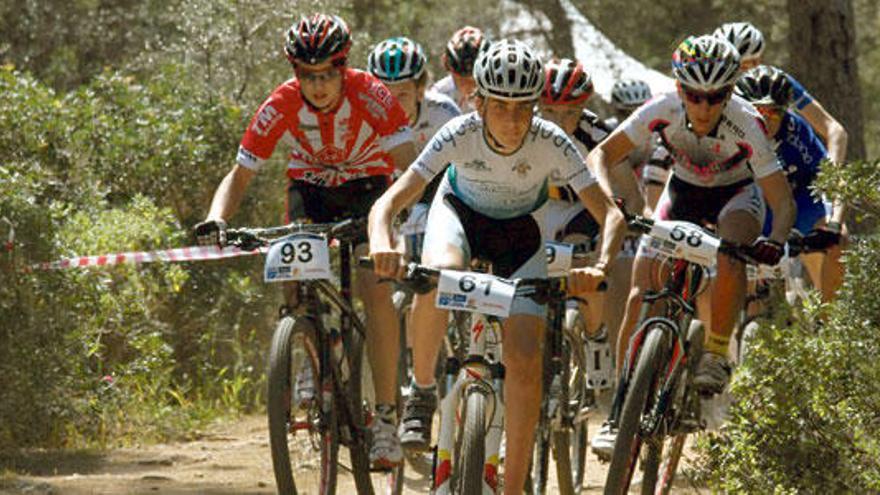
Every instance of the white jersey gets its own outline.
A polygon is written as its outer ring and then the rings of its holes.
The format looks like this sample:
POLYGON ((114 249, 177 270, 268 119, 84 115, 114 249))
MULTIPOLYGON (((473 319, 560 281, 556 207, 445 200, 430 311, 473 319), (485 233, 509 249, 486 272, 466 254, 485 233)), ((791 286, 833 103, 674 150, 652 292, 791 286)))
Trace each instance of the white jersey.
POLYGON ((462 114, 461 110, 451 98, 439 93, 429 91, 425 93, 420 105, 418 119, 412 127, 414 138, 414 142, 418 151, 421 151, 437 131, 450 120, 462 114))
POLYGON ((650 141, 654 135, 659 139, 660 145, 667 149, 674 160, 673 175, 690 184, 701 187, 715 187, 728 185, 752 178, 762 178, 781 170, 759 114, 753 107, 737 96, 733 96, 727 104, 715 129, 702 138, 693 133, 689 127, 684 106, 676 92, 656 96, 640 107, 619 126, 636 146, 650 141))
POLYGON ((595 183, 595 178, 586 167, 583 156, 559 127, 535 116, 521 147, 510 155, 497 154, 487 143, 484 136, 484 123, 476 111, 453 119, 435 135, 412 165, 412 169, 427 181, 431 181, 448 163, 447 179, 455 195, 471 208, 487 216, 498 219, 514 218, 534 211, 546 201, 548 184, 555 169, 559 170, 562 179, 578 192, 595 183))
MULTIPOLYGON (((587 110, 584 110, 572 135, 572 140, 578 150, 584 157, 603 140, 607 137, 611 130, 597 115, 587 110)), ((551 184, 558 187, 564 186, 565 182, 558 170, 554 172, 551 184)))
POLYGON ((476 110, 469 99, 459 91, 451 75, 447 75, 447 76, 435 82, 428 91, 431 92, 435 92, 446 96, 453 100, 462 111, 467 112, 476 110))

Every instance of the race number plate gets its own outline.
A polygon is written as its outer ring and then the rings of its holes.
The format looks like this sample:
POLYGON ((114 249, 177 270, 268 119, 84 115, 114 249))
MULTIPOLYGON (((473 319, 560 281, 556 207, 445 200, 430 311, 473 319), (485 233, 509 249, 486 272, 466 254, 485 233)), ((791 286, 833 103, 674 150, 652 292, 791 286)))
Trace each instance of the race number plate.
POLYGON ((548 266, 547 270, 550 277, 559 277, 566 276, 571 268, 574 248, 572 244, 550 241, 546 241, 545 246, 548 266))
POLYGON ((437 308, 481 313, 501 317, 507 317, 515 294, 515 286, 513 282, 487 274, 449 270, 441 270, 438 286, 436 304, 437 308))
POLYGON ((692 223, 681 221, 671 221, 659 220, 654 222, 649 235, 649 246, 654 249, 666 255, 709 267, 715 265, 718 251, 722 240, 692 223))
POLYGON ((306 233, 296 233, 272 242, 267 255, 264 270, 264 281, 269 282, 279 282, 299 280, 307 280, 330 279, 332 275, 330 263, 329 248, 327 238, 321 235, 306 233))

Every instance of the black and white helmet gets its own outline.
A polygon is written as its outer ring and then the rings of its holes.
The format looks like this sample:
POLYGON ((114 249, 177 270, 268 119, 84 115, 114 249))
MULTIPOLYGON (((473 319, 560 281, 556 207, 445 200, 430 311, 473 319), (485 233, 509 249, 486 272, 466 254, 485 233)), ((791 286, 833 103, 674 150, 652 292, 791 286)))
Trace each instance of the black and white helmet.
POLYGON ((735 46, 725 39, 709 35, 703 35, 698 37, 688 37, 680 44, 673 54, 672 59, 672 68, 673 76, 683 85, 701 91, 709 92, 732 86, 737 79, 740 63, 740 56, 735 46))
POLYGON ((641 80, 627 79, 616 81, 612 89, 612 103, 617 109, 626 110, 632 109, 641 105, 651 98, 652 94, 650 88, 646 82, 641 80))
POLYGON ((764 51, 765 45, 764 38, 761 32, 753 25, 747 22, 732 22, 724 24, 715 30, 714 35, 729 41, 736 47, 740 55, 741 59, 751 59, 760 57, 764 51))
POLYGON ((395 37, 383 41, 376 45, 369 55, 367 66, 369 72, 384 82, 393 83, 413 79, 419 79, 425 72, 427 58, 421 46, 407 37, 395 37))
POLYGON ((754 105, 766 105, 786 107, 790 104, 792 96, 792 85, 786 73, 776 67, 765 65, 760 65, 744 73, 736 83, 735 92, 740 96, 754 105))
POLYGON ((534 52, 523 42, 505 39, 492 44, 486 52, 481 53, 474 65, 473 73, 479 93, 485 97, 490 97, 510 101, 518 101, 535 100, 541 95, 545 82, 543 64, 534 52))

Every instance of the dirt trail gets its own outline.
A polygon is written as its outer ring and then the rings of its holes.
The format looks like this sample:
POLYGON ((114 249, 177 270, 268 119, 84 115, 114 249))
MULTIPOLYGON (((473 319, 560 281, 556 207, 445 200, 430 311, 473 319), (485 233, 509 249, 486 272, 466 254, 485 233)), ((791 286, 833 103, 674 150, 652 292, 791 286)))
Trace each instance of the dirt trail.
MULTIPOLYGON (((0 495, 15 494, 53 495, 58 494, 87 495, 98 494, 118 495, 125 494, 275 494, 265 418, 261 416, 247 416, 235 422, 217 425, 195 441, 146 446, 142 448, 120 449, 103 452, 52 453, 37 452, 15 459, 3 459, 0 468, 6 469, 6 475, 0 475, 0 495)), ((583 494, 601 493, 608 464, 601 464, 590 454, 583 494)), ((406 493, 428 493, 429 483, 410 470, 407 475, 406 493)), ((340 478, 337 493, 345 495, 356 493, 351 475, 340 468, 340 478)), ((591 430, 596 431, 600 420, 592 419, 591 430)), ((557 493, 553 484, 547 493, 557 493)), ((694 493, 694 490, 684 490, 679 493, 694 493)))

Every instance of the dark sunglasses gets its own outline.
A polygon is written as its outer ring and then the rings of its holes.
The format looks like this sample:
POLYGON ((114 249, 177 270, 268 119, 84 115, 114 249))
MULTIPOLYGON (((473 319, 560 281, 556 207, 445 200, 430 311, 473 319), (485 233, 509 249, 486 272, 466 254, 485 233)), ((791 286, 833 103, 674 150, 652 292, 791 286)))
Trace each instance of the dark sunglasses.
POLYGON ((700 104, 703 100, 707 101, 709 105, 713 106, 724 102, 731 93, 731 89, 726 89, 710 93, 695 91, 682 86, 683 92, 687 100, 693 104, 700 104))

